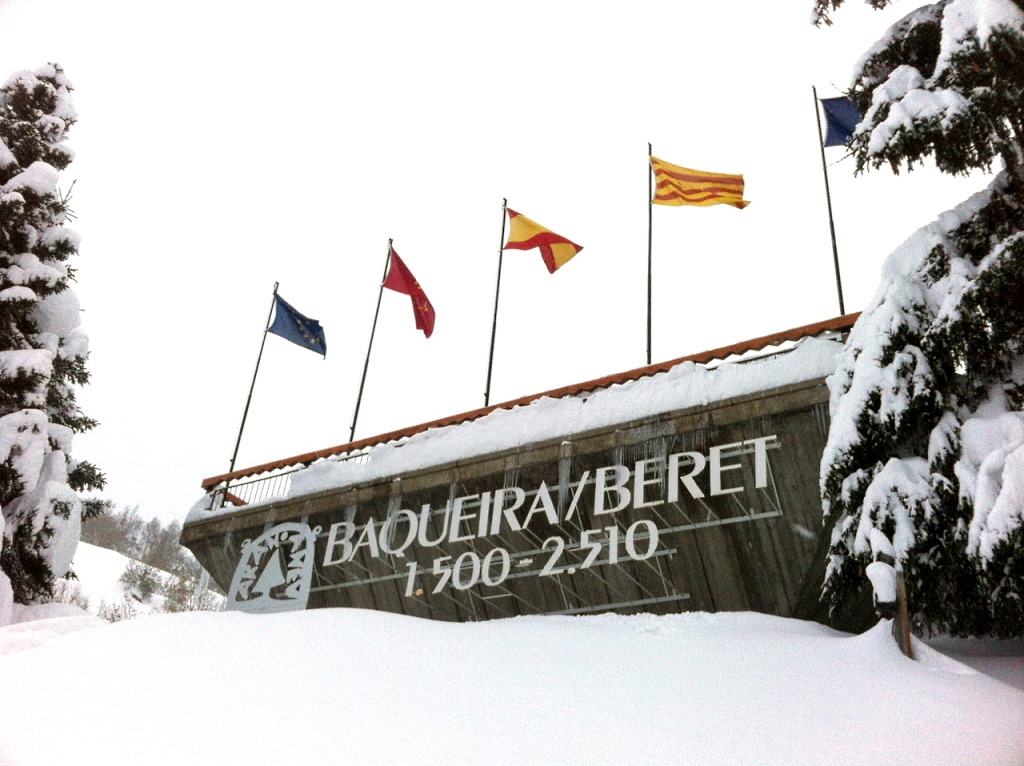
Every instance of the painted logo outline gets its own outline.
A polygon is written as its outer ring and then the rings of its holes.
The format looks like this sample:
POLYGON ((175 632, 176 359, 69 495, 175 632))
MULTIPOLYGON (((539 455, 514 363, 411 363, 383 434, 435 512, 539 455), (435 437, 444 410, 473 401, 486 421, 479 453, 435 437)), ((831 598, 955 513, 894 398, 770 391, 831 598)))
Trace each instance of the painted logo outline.
POLYGON ((315 540, 322 528, 311 529, 307 524, 296 522, 283 522, 267 530, 254 540, 248 539, 241 544, 241 555, 228 592, 227 609, 259 614, 264 614, 305 609, 308 601, 315 556, 315 540))

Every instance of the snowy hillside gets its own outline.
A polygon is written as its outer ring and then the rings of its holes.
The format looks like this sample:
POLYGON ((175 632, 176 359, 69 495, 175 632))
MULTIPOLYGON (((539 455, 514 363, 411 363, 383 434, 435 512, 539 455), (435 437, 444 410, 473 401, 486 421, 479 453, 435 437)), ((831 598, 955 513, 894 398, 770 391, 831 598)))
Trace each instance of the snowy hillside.
MULTIPOLYGON (((58 580, 57 593, 59 601, 77 605, 91 614, 109 619, 125 619, 172 611, 166 608, 164 596, 159 593, 142 593, 138 587, 133 588, 120 579, 129 566, 137 571, 147 570, 153 583, 173 582, 174 576, 143 564, 116 551, 80 541, 75 552, 73 566, 77 580, 58 580)), ((33 614, 40 611, 61 614, 67 612, 57 604, 33 608, 33 614)), ((29 614, 24 609, 15 605, 14 622, 28 618, 29 614)), ((223 598, 211 593, 210 598, 223 604, 223 598)))
POLYGON ((6 766, 48 766, 61 763, 148 764, 214 763, 507 764, 750 764, 797 766, 900 764, 984 766, 1024 764, 1024 691, 981 674, 918 643, 918 662, 903 658, 883 624, 861 636, 849 636, 815 624, 749 613, 570 617, 536 616, 457 625, 361 610, 329 609, 261 616, 231 612, 158 615, 112 624, 80 614, 0 628, 0 688, 17 691, 0 710, 0 762, 6 766), (56 697, 68 702, 57 725, 53 718, 56 697))
POLYGON ((78 579, 67 583, 59 583, 58 587, 78 592, 88 603, 88 611, 95 616, 105 609, 127 604, 140 615, 155 613, 160 611, 159 597, 152 600, 142 600, 120 579, 125 570, 134 560, 115 551, 85 543, 79 542, 73 561, 73 569, 78 579))

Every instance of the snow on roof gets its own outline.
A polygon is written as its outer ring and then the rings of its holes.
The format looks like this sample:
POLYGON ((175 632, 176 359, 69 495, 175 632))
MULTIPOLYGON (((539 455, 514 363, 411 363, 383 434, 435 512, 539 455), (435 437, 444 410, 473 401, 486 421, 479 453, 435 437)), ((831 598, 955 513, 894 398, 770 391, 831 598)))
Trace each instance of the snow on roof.
MULTIPOLYGON (((842 347, 841 333, 852 325, 858 315, 851 315, 717 350, 517 400, 367 440, 205 480, 202 486, 209 491, 232 481, 303 466, 291 474, 288 488, 271 499, 280 500, 409 473, 425 468, 559 438, 824 377, 832 373, 842 347), (784 351, 749 360, 749 353, 775 346, 784 351)), ((191 510, 187 521, 210 517, 212 495, 206 495, 191 510)), ((215 510, 230 514, 232 507, 215 510)))

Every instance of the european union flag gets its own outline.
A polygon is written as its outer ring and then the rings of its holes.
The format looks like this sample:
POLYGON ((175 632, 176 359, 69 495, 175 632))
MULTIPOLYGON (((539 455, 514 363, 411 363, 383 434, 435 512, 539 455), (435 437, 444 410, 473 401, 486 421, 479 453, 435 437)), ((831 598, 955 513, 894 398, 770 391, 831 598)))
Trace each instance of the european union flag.
POLYGON ((268 331, 303 347, 314 351, 324 356, 326 355, 326 344, 324 332, 318 321, 304 316, 282 298, 275 291, 275 313, 274 320, 268 331))
POLYGON ((827 130, 824 147, 845 145, 851 138, 861 116, 856 105, 850 98, 844 96, 820 100, 825 112, 827 123, 827 130))

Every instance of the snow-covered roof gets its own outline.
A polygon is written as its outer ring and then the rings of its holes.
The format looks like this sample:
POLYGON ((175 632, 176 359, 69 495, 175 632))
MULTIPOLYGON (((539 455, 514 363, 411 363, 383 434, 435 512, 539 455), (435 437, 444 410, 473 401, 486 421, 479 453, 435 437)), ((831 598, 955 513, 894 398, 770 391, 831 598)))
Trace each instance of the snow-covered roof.
MULTIPOLYGON (((301 495, 401 474, 431 466, 550 440, 648 417, 827 376, 833 371, 843 337, 860 315, 851 314, 716 349, 540 393, 326 449, 312 452, 206 479, 201 485, 207 492, 290 471, 289 486, 273 493, 276 498, 301 495)), ((206 497, 192 511, 199 514, 211 508, 206 497)), ((243 503, 228 495, 228 502, 243 503)))
POLYGON ((842 316, 675 359, 519 398, 332 447, 271 462, 204 479, 201 486, 206 490, 226 481, 248 478, 272 471, 308 465, 321 459, 358 452, 377 445, 400 441, 428 430, 476 420, 498 410, 507 410, 527 405, 542 399, 559 399, 584 396, 590 393, 662 373, 684 364, 701 365, 709 368, 726 361, 747 361, 765 350, 791 350, 795 343, 805 338, 841 337, 850 330, 860 314, 853 313, 842 316))

